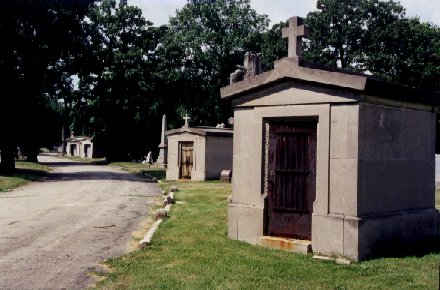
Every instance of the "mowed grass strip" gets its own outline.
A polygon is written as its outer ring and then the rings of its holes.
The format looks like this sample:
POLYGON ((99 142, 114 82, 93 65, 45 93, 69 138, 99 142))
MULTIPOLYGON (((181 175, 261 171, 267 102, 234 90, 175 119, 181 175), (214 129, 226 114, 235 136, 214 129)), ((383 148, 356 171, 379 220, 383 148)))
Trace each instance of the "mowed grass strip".
POLYGON ((128 173, 139 174, 147 173, 154 177, 156 177, 158 180, 165 179, 166 171, 166 169, 162 167, 149 166, 145 164, 132 162, 113 162, 108 165, 114 167, 130 172, 128 173))
POLYGON ((20 186, 22 186, 32 181, 36 181, 47 175, 50 170, 50 167, 37 163, 30 162, 24 161, 16 161, 15 163, 16 169, 14 173, 9 175, 0 175, 0 192, 7 192, 12 190, 20 186))
MULTIPOLYGON (((439 255, 435 253, 419 257, 393 258, 379 259, 347 265, 338 265, 333 262, 317 261, 308 256, 257 247, 227 238, 227 197, 231 191, 231 184, 209 182, 189 183, 177 183, 179 190, 175 196, 179 203, 174 205, 171 212, 171 217, 164 221, 152 241, 151 245, 122 257, 107 261, 113 270, 104 281, 97 285, 103 289, 438 289, 439 269, 439 255)), ((166 183, 167 187, 174 183, 166 183)))

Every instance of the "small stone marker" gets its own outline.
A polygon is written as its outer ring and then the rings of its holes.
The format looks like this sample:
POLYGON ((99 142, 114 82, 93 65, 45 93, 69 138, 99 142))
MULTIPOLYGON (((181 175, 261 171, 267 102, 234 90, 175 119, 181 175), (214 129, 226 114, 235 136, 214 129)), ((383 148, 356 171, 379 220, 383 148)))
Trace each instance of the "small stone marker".
POLYGON ((153 163, 152 152, 150 151, 147 155, 146 159, 146 163, 150 165, 153 163))
POLYGON ((155 216, 156 221, 160 219, 163 219, 168 217, 168 212, 164 209, 163 208, 156 210, 154 217, 155 216))
POLYGON ((282 38, 288 38, 288 57, 302 57, 302 38, 303 36, 307 37, 309 35, 307 27, 303 23, 303 18, 295 16, 288 19, 289 26, 282 29, 282 38))
POLYGON ((232 170, 224 170, 221 172, 220 181, 225 182, 229 182, 230 184, 232 177, 232 170))

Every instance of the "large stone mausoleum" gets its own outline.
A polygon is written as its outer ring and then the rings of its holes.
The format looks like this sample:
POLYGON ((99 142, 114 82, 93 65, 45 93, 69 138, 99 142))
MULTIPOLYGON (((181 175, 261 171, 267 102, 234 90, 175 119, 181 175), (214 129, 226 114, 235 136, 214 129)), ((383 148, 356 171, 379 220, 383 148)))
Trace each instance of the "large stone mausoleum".
POLYGON ((435 157, 435 110, 438 100, 417 91, 373 78, 340 70, 320 67, 301 59, 301 37, 306 32, 300 18, 294 17, 289 20, 290 27, 284 29, 283 36, 289 37, 289 56, 276 62, 273 70, 245 78, 221 89, 222 98, 231 100, 234 111, 233 169, 233 195, 228 211, 228 234, 230 238, 257 244, 281 245, 291 239, 300 240, 316 253, 345 256, 357 261, 433 242, 439 234, 439 215, 435 207, 434 171, 435 157))

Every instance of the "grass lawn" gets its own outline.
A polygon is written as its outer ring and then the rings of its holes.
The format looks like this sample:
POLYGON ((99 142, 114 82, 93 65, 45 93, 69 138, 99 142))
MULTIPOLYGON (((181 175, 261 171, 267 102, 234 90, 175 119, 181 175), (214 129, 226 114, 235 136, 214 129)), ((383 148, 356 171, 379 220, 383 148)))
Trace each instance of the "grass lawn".
POLYGON ((111 166, 116 167, 131 173, 136 174, 140 174, 147 173, 154 177, 155 177, 159 180, 165 179, 166 171, 166 169, 162 167, 149 166, 141 163, 127 162, 113 162, 108 165, 111 166))
POLYGON ((50 169, 49 167, 38 163, 29 162, 25 161, 15 161, 16 169, 15 173, 11 175, 0 175, 0 192, 6 192, 18 187, 26 184, 32 181, 35 181, 40 179, 48 173, 50 169))
POLYGON ((59 153, 58 157, 65 159, 67 159, 84 163, 99 165, 105 165, 108 163, 106 159, 104 158, 83 158, 78 156, 74 156, 60 155, 59 153))
MULTIPOLYGON (((231 192, 231 185, 217 182, 183 182, 177 184, 179 191, 174 195, 178 203, 173 206, 170 217, 162 223, 150 246, 107 262, 112 270, 106 274, 107 279, 99 283, 98 287, 104 289, 439 289, 439 259, 438 252, 420 257, 386 258, 340 266, 330 261, 317 261, 308 256, 267 249, 228 239, 227 234, 227 197, 231 192)), ((161 185, 167 187, 176 183, 165 183, 161 185)))

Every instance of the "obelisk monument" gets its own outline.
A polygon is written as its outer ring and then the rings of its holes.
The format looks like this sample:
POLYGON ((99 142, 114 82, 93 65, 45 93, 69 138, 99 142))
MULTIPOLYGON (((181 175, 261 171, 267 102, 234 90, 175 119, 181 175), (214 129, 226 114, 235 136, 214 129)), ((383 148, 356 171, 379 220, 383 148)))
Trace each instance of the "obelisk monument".
POLYGON ((162 120, 161 140, 161 143, 158 145, 159 149, 159 155, 156 161, 156 165, 166 167, 167 161, 167 142, 165 136, 165 132, 167 129, 167 125, 166 116, 164 113, 162 120))

